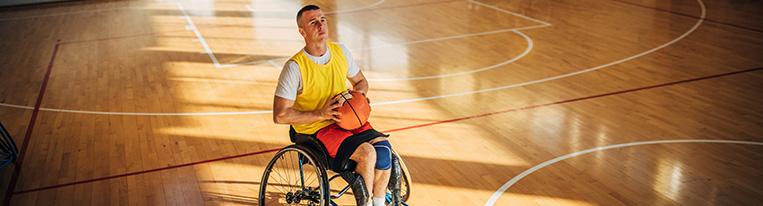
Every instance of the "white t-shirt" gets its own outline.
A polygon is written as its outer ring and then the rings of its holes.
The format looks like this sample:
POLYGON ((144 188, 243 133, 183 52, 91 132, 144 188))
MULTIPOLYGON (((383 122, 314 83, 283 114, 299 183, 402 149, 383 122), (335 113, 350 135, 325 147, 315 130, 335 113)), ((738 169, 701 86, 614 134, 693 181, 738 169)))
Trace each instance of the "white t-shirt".
MULTIPOLYGON (((284 66, 280 74, 278 84, 275 93, 276 96, 294 101, 296 97, 302 90, 302 81, 299 66, 295 61, 289 59, 284 66)), ((339 44, 348 64, 347 77, 353 77, 358 74, 360 70, 349 51, 343 44, 339 44)), ((330 51, 327 47, 326 53, 322 56, 313 56, 303 50, 302 51, 309 59, 318 64, 327 64, 330 59, 330 51)))

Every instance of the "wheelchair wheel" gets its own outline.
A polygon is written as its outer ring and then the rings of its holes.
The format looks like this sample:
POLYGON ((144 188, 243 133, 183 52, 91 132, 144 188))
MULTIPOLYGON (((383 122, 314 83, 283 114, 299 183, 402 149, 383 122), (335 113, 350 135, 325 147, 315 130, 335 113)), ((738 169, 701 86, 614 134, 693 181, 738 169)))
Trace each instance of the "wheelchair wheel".
POLYGON ((266 167, 260 186, 259 199, 259 205, 263 206, 278 205, 296 205, 319 206, 329 206, 330 202, 329 189, 328 181, 325 166, 319 163, 315 156, 307 148, 297 145, 291 145, 279 151, 266 167))
POLYGON ((410 196, 411 192, 411 179, 410 174, 402 158, 393 150, 393 154, 399 161, 402 173, 402 177, 400 183, 400 196, 404 202, 408 200, 410 196))

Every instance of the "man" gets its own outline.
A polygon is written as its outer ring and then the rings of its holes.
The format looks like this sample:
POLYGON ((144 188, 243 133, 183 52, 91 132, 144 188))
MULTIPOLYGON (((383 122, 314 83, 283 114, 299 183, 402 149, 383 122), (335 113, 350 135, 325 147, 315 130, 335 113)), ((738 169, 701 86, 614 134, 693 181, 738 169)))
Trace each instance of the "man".
POLYGON ((273 121, 278 124, 290 124, 298 134, 313 135, 319 139, 335 162, 345 162, 349 159, 358 162, 355 171, 362 176, 363 180, 366 184, 367 191, 371 191, 372 201, 366 201, 364 205, 383 206, 386 189, 390 176, 391 161, 391 146, 383 134, 376 132, 368 122, 360 128, 350 131, 339 128, 335 123, 340 121, 340 114, 337 110, 341 103, 336 95, 345 92, 349 89, 366 94, 368 90, 368 82, 356 64, 347 48, 340 44, 329 41, 328 21, 319 7, 314 5, 308 5, 299 10, 297 14, 297 24, 306 46, 288 61, 281 72, 274 99, 273 114, 273 121), (347 88, 346 79, 351 82, 353 88, 347 88))

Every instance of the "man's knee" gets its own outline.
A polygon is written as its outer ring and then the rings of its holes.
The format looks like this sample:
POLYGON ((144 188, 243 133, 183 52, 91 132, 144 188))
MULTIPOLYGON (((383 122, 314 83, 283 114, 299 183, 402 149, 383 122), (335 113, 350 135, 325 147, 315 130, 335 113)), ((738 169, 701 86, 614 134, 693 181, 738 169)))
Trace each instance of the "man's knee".
POLYGON ((392 164, 392 156, 391 145, 387 140, 379 142, 373 144, 374 149, 376 153, 376 161, 375 168, 379 170, 387 170, 391 168, 392 164))
POLYGON ((376 159, 376 153, 373 145, 372 145, 368 143, 363 143, 358 146, 358 147, 353 154, 351 158, 352 159, 356 161, 364 162, 369 160, 376 159))

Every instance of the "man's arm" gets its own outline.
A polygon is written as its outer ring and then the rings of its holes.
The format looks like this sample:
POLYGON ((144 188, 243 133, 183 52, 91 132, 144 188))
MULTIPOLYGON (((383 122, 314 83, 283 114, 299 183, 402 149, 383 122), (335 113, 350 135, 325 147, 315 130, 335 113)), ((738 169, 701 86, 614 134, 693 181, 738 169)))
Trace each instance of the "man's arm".
POLYGON ((332 99, 330 103, 326 104, 323 108, 312 111, 300 111, 293 109, 294 101, 285 98, 274 96, 273 111, 273 121, 278 124, 304 124, 329 119, 339 122, 339 116, 341 115, 338 111, 334 110, 340 106, 339 102, 337 98, 332 99))
POLYGON ((367 94, 369 85, 367 80, 363 74, 362 71, 358 71, 358 73, 354 76, 348 78, 352 84, 353 86, 352 90, 362 92, 360 93, 367 94))
POLYGON ((294 61, 290 61, 285 64, 280 76, 274 97, 273 108, 273 121, 278 124, 292 124, 309 123, 329 119, 333 119, 338 122, 338 112, 333 110, 339 106, 335 100, 330 102, 325 106, 314 111, 299 111, 293 108, 298 91, 300 87, 301 80, 298 66, 294 61))
POLYGON ((348 69, 347 74, 348 78, 351 82, 353 87, 352 90, 362 92, 360 93, 366 94, 368 91, 368 83, 365 77, 360 70, 359 66, 355 62, 350 51, 342 44, 340 44, 343 53, 348 63, 348 69))

